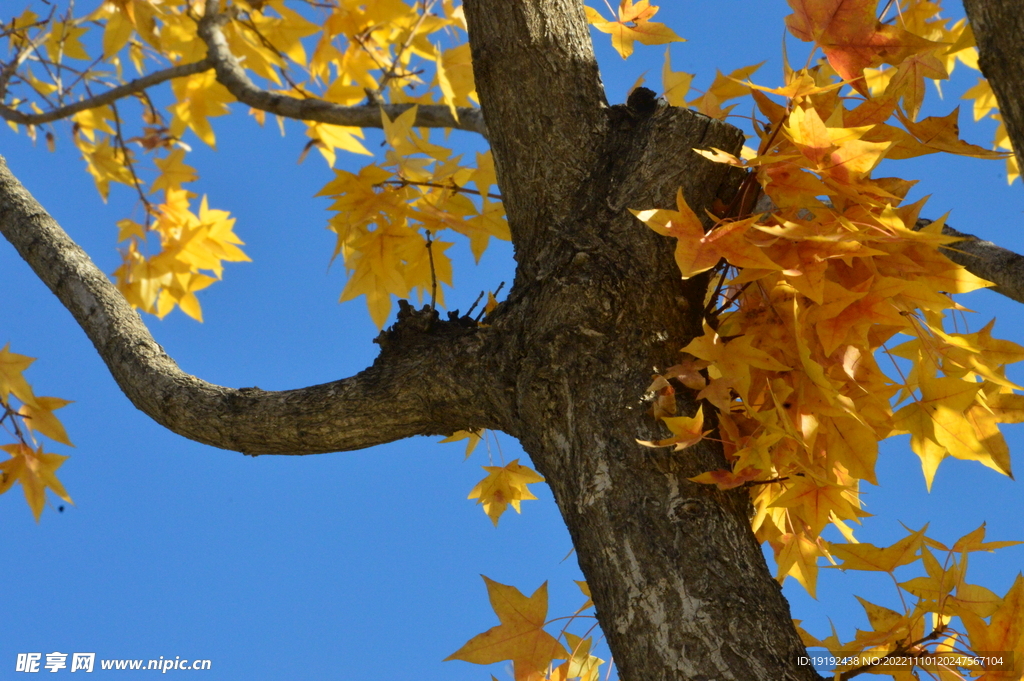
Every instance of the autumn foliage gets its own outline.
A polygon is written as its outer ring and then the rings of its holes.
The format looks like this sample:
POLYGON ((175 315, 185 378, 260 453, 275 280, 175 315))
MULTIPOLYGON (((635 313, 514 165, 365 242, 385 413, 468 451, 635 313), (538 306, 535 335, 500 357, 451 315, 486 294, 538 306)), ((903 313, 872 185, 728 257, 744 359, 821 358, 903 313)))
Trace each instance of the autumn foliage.
MULTIPOLYGON (((998 424, 1024 422, 1024 390, 1006 377, 1005 365, 1024 360, 1024 347, 993 336, 992 322, 971 333, 951 324, 950 313, 965 310, 952 296, 990 285, 945 256, 957 239, 943 233, 943 220, 923 220, 924 201, 905 203, 912 180, 873 176, 881 162, 944 152, 1006 161, 1009 181, 1020 175, 1016 158, 960 140, 957 108, 945 116, 918 118, 928 86, 947 77, 957 63, 978 68, 970 26, 942 19, 938 2, 902 0, 880 18, 875 0, 791 0, 790 35, 820 50, 803 69, 786 66, 781 84, 754 83, 757 65, 717 76, 705 92, 690 94, 693 75, 673 71, 666 51, 662 77, 664 102, 725 120, 744 96, 757 108, 748 145, 739 156, 719 149, 694 150, 711 162, 730 164, 746 174, 738 196, 709 215, 695 214, 679 191, 675 208, 632 207, 639 222, 674 242, 680 276, 709 280, 702 334, 681 350, 678 363, 653 378, 649 397, 669 436, 642 444, 678 453, 708 438, 721 442, 730 466, 694 478, 722 489, 748 488, 754 508, 753 531, 774 552, 780 581, 793 576, 813 595, 820 565, 885 573, 918 562, 925 575, 897 583, 907 606, 899 611, 862 601, 872 628, 849 642, 802 633, 805 643, 839 652, 867 651, 915 656, 937 651, 1016 651, 1017 668, 985 671, 985 679, 1020 679, 1024 662, 1024 582, 1020 577, 1003 597, 966 580, 969 555, 1016 543, 984 540, 984 526, 948 546, 916 529, 889 548, 856 542, 853 526, 862 519, 861 484, 874 483, 879 440, 906 433, 929 486, 946 456, 973 461, 1010 476, 1011 458, 998 424), (697 411, 677 414, 676 394, 692 392, 697 411), (830 542, 822 534, 831 525, 847 543, 830 542)), ((219 10, 223 39, 246 73, 273 94, 352 107, 373 106, 386 142, 382 160, 354 173, 338 169, 318 194, 332 199, 327 227, 337 236, 333 255, 351 274, 340 300, 364 296, 373 321, 383 328, 395 297, 418 297, 440 306, 453 272, 446 250, 461 241, 478 261, 491 239, 510 239, 489 151, 465 160, 416 125, 420 107, 441 107, 454 117, 476 101, 468 43, 441 49, 439 35, 465 37, 463 12, 454 2, 346 1, 312 12, 293 9, 280 0, 238 0, 219 10), (390 117, 383 104, 409 105, 390 117)), ((3 115, 14 129, 55 140, 45 125, 61 117, 72 120, 71 137, 105 201, 112 183, 127 185, 138 195, 137 213, 117 223, 123 264, 112 274, 128 302, 160 318, 177 309, 202 322, 197 293, 225 276, 225 263, 248 261, 231 216, 185 187, 199 176, 187 162, 186 130, 211 147, 217 142, 211 119, 227 114, 235 98, 208 63, 195 2, 116 0, 85 16, 25 13, 3 26, 19 67, 2 75, 3 115), (142 77, 191 64, 193 72, 171 76, 171 104, 159 105, 139 86, 131 137, 123 100, 96 101, 93 86, 125 87, 129 68, 142 77)), ((449 658, 483 664, 512 660, 517 681, 597 680, 602 660, 592 655, 593 634, 549 633, 546 584, 529 596, 484 577, 500 625, 469 640, 449 658)), ((23 375, 32 359, 0 350, 0 407, 14 442, 1 447, 12 457, 1 464, 0 494, 19 482, 38 521, 47 487, 71 502, 54 473, 66 457, 46 452, 36 437, 71 445, 54 412, 68 403, 55 397, 36 397, 23 375)), ((623 0, 618 7, 587 8, 588 20, 625 59, 636 47, 682 41, 647 0, 623 0)), ((517 512, 542 476, 517 461, 484 467, 487 475, 470 493, 495 525, 510 504, 517 512)), ((307 152, 315 148, 332 167, 339 151, 368 155, 361 128, 305 119, 307 152)), ((999 114, 986 80, 969 90, 975 120, 999 114)), ((464 430, 448 439, 468 439, 467 457, 484 434, 464 430)), ((994 147, 1010 149, 1004 128, 999 127, 994 147)), ((568 621, 586 621, 589 602, 568 621)), ((952 671, 920 667, 941 677, 952 671)), ((267 111, 251 110, 262 125, 267 111)))

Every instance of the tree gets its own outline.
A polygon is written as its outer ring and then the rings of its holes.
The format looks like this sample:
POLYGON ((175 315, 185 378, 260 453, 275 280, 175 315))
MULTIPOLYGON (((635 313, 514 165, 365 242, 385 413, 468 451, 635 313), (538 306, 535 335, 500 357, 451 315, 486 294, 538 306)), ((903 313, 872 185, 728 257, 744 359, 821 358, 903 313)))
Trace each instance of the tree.
MULTIPOLYGON (((335 451, 364 447, 408 436, 485 428, 501 430, 518 438, 550 485, 563 513, 622 676, 701 678, 730 673, 739 678, 806 678, 815 674, 793 662, 804 648, 749 528, 747 485, 722 490, 689 478, 728 467, 723 451, 708 438, 680 455, 638 446, 635 439, 662 440, 665 430, 638 403, 653 370, 675 366, 680 349, 702 334, 710 274, 680 280, 670 241, 639 225, 628 209, 673 208, 678 186, 696 215, 734 196, 743 176, 726 164, 713 165, 689 152, 694 146, 737 152, 743 140, 736 129, 676 108, 648 107, 640 96, 627 106, 606 107, 581 6, 480 3, 466 5, 476 87, 487 124, 475 110, 420 104, 415 125, 487 131, 518 262, 515 284, 504 304, 489 312, 486 327, 458 319, 440 321, 431 310, 404 308, 396 325, 380 337, 381 355, 370 370, 344 381, 287 393, 226 389, 206 384, 178 370, 150 336, 129 305, 8 175, 0 203, 3 232, 76 317, 131 400, 166 427, 193 439, 250 454, 335 451)), ((232 56, 223 32, 261 12, 233 18, 210 3, 196 25, 209 54, 111 94, 113 98, 171 78, 203 75, 222 84, 235 99, 262 111, 335 125, 382 126, 376 91, 367 105, 343 106, 270 93, 252 84, 232 56)), ((160 298, 122 286, 135 305, 166 314, 168 304, 198 315, 193 291, 211 282, 188 270, 160 298)), ((98 180, 139 184, 114 136, 86 150, 98 180)), ((661 396, 686 416, 697 412, 693 397, 669 378, 661 396)), ((177 116, 201 137, 206 133, 198 96, 177 116)), ((968 266, 1013 293, 1015 268, 981 269, 973 262, 968 266)), ((40 124, 53 115, 8 111, 9 121, 40 124)), ((109 11, 104 41, 118 39, 110 23, 128 16, 126 7, 109 11)), ((363 292, 385 291, 371 309, 389 299, 387 281, 377 281, 363 292)), ((122 127, 117 113, 94 124, 96 130, 122 127)), ((389 123, 397 126, 404 106, 384 107, 389 123)), ((131 27, 145 40, 146 18, 135 16, 131 27)), ((313 141, 330 153, 331 138, 323 131, 313 141)), ((261 53, 254 51, 245 64, 254 70, 261 53)), ((1013 109, 1002 106, 1012 136, 1013 109)), ((987 37, 978 25, 983 64, 987 37)), ((160 132, 142 142, 162 145, 160 132)), ((124 233, 149 226, 125 223, 124 233)), ((441 259, 430 250, 429 269, 441 259)), ((217 100, 201 103, 216 113, 217 100)))

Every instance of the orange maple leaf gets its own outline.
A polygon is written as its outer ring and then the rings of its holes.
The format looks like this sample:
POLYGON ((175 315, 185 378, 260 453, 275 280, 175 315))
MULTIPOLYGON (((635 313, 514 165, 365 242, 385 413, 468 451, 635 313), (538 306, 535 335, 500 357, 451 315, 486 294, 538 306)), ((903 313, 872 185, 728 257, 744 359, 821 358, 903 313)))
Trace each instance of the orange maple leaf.
POLYGON ((539 681, 544 678, 546 670, 554 659, 569 659, 570 656, 561 643, 543 629, 548 607, 547 582, 543 584, 528 598, 514 587, 501 584, 483 576, 486 583, 491 604, 501 623, 485 632, 474 637, 445 660, 462 660, 478 664, 489 664, 510 659, 514 666, 514 677, 516 681, 539 681))
POLYGON ((940 45, 919 37, 899 27, 881 24, 876 18, 875 13, 878 3, 874 0, 788 0, 795 13, 786 17, 786 24, 792 34, 802 40, 816 43, 822 48, 830 64, 844 80, 855 81, 850 83, 861 92, 866 92, 867 88, 862 76, 864 68, 882 62, 897 65, 908 56, 940 45))

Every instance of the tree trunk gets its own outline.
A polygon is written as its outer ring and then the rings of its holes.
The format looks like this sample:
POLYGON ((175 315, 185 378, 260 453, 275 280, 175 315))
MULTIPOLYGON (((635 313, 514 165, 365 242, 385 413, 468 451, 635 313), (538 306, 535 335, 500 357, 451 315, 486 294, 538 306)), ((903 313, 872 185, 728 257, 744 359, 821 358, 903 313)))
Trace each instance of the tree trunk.
MULTIPOLYGON (((805 651, 791 623, 789 609, 749 528, 749 499, 744 488, 721 494, 715 487, 692 483, 686 478, 726 465, 719 448, 706 443, 676 455, 643 447, 636 440, 663 436, 642 397, 651 373, 677 362, 679 349, 700 332, 706 278, 684 284, 675 267, 670 242, 644 226, 623 207, 673 207, 676 187, 682 186, 690 204, 700 212, 717 194, 735 189, 735 175, 692 154, 692 147, 737 148, 742 140, 736 129, 681 109, 665 109, 646 119, 623 106, 605 109, 605 135, 598 157, 606 161, 570 199, 580 208, 552 229, 562 236, 544 240, 543 252, 529 261, 537 275, 528 279, 521 268, 509 299, 493 322, 502 372, 514 395, 505 430, 518 438, 550 485, 566 522, 622 679, 735 679, 748 680, 817 679, 815 671, 795 665, 805 651)), ((687 402, 680 407, 691 415, 697 405, 687 402)))
POLYGON ((992 87, 1018 161, 1024 157, 1024 79, 1020 78, 1024 70, 1024 8, 1019 0, 963 0, 970 24, 974 32, 979 52, 979 66, 992 87))
POLYGON ((501 313, 493 320, 504 381, 514 394, 505 430, 518 438, 550 485, 570 532, 621 677, 630 680, 737 679, 745 681, 819 678, 813 669, 795 664, 804 651, 778 584, 770 575, 749 524, 749 501, 745 489, 724 493, 686 478, 725 465, 720 449, 708 444, 676 455, 641 447, 635 440, 662 436, 641 397, 652 372, 676 363, 679 349, 700 332, 706 277, 683 283, 673 261, 670 242, 642 225, 628 210, 673 206, 680 185, 698 215, 717 196, 733 193, 739 178, 725 166, 710 164, 691 150, 713 146, 738 151, 743 136, 734 128, 686 110, 666 108, 647 114, 622 106, 606 106, 581 4, 564 0, 498 3, 466 0, 475 75, 516 250, 517 280, 501 313))

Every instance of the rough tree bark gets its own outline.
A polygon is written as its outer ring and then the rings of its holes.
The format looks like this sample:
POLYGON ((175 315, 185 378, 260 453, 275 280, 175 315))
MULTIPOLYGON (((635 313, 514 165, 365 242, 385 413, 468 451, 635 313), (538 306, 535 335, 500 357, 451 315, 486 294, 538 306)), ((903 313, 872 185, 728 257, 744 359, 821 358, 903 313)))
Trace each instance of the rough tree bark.
MULTIPOLYGON (((153 340, 141 320, 104 276, 0 162, 0 229, 84 328, 123 390, 136 406, 175 432, 210 445, 251 453, 297 454, 360 448, 417 434, 448 434, 462 428, 498 428, 518 438, 548 482, 565 519, 621 676, 628 681, 709 680, 772 681, 820 678, 795 662, 804 651, 777 583, 771 577, 748 523, 749 502, 744 489, 723 493, 687 478, 723 465, 722 451, 707 441, 680 456, 640 447, 635 440, 661 436, 642 396, 651 372, 674 363, 679 349, 700 331, 706 279, 680 280, 668 241, 643 226, 626 210, 673 206, 678 186, 699 215, 716 197, 728 199, 739 182, 735 172, 691 153, 694 146, 738 150, 742 137, 735 128, 692 112, 666 106, 651 113, 606 103, 580 0, 464 0, 482 109, 466 119, 490 138, 516 253, 516 279, 507 301, 491 314, 485 326, 403 306, 397 324, 378 338, 383 351, 373 367, 348 380, 286 392, 222 388, 183 373, 153 340)), ((211 52, 200 68, 216 68, 218 79, 253 106, 301 116, 294 102, 264 97, 223 49, 212 16, 203 31, 211 52)), ((1001 251, 1003 265, 992 268, 993 252, 982 247, 964 263, 971 269, 986 267, 1008 295, 1021 299, 1021 257, 1001 251)), ((316 116, 355 115, 326 106, 316 116)), ((988 33, 978 25, 984 67, 988 33)), ((1021 111, 1008 106, 1003 113, 1016 120, 1021 111)), ((995 82, 1008 77, 1001 72, 985 71, 995 82)))
POLYGON ((964 0, 964 6, 974 32, 979 52, 979 66, 991 85, 995 95, 1015 153, 1019 161, 1024 153, 1024 79, 1020 78, 1024 70, 1024 11, 1019 0, 964 0))

